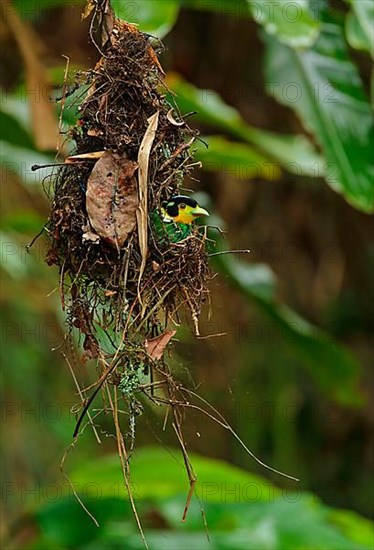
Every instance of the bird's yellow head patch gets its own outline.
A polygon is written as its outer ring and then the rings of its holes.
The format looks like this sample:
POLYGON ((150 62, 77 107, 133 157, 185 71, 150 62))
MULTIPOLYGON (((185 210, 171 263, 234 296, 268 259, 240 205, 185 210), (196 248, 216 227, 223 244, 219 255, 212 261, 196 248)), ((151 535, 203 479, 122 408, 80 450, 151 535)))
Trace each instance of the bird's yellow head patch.
POLYGON ((163 214, 163 218, 166 223, 172 221, 177 223, 189 225, 200 216, 208 216, 209 214, 206 210, 198 205, 197 201, 187 196, 180 195, 172 197, 169 201, 167 201, 162 204, 163 214))

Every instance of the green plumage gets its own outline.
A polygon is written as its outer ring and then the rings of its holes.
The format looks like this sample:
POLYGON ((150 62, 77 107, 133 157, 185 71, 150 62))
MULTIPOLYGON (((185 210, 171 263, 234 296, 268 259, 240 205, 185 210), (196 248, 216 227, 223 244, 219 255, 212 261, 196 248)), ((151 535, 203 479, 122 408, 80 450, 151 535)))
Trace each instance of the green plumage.
POLYGON ((191 233, 191 226, 189 225, 173 222, 172 221, 168 222, 163 221, 159 213, 157 212, 152 212, 150 217, 151 219, 151 223, 155 238, 156 238, 158 243, 162 245, 168 242, 173 243, 177 243, 183 240, 188 237, 191 233))

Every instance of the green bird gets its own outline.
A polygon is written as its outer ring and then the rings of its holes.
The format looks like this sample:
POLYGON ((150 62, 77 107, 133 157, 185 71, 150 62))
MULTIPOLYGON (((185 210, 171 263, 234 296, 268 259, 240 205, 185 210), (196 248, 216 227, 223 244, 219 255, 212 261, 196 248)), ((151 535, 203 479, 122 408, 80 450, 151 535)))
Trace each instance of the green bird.
POLYGON ((161 213, 151 213, 151 219, 155 234, 160 244, 165 243, 165 236, 169 242, 174 243, 180 242, 191 234, 193 223, 196 219, 202 216, 209 216, 208 211, 198 205, 196 200, 190 197, 182 195, 178 195, 173 197, 169 200, 162 203, 161 213))

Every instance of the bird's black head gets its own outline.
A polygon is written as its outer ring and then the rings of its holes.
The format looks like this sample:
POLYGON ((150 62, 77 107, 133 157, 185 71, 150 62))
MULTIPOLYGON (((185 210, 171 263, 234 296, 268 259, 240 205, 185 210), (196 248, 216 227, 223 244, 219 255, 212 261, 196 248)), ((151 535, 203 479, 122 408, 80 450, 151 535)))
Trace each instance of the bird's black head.
POLYGON ((199 216, 208 216, 209 214, 205 209, 199 206, 196 200, 188 196, 178 195, 162 203, 163 217, 164 221, 171 221, 182 224, 192 224, 199 216))
POLYGON ((194 210, 198 205, 196 200, 188 196, 178 195, 173 197, 169 201, 165 201, 162 203, 162 207, 171 218, 177 218, 180 212, 184 210, 194 210))

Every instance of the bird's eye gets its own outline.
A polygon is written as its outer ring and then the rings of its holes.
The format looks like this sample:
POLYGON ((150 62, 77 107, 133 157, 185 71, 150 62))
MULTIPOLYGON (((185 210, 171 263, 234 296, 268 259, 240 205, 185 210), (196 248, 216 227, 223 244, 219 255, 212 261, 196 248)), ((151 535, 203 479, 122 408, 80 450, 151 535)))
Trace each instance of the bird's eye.
POLYGON ((186 209, 186 204, 182 203, 181 203, 179 207, 179 208, 183 210, 186 209))

